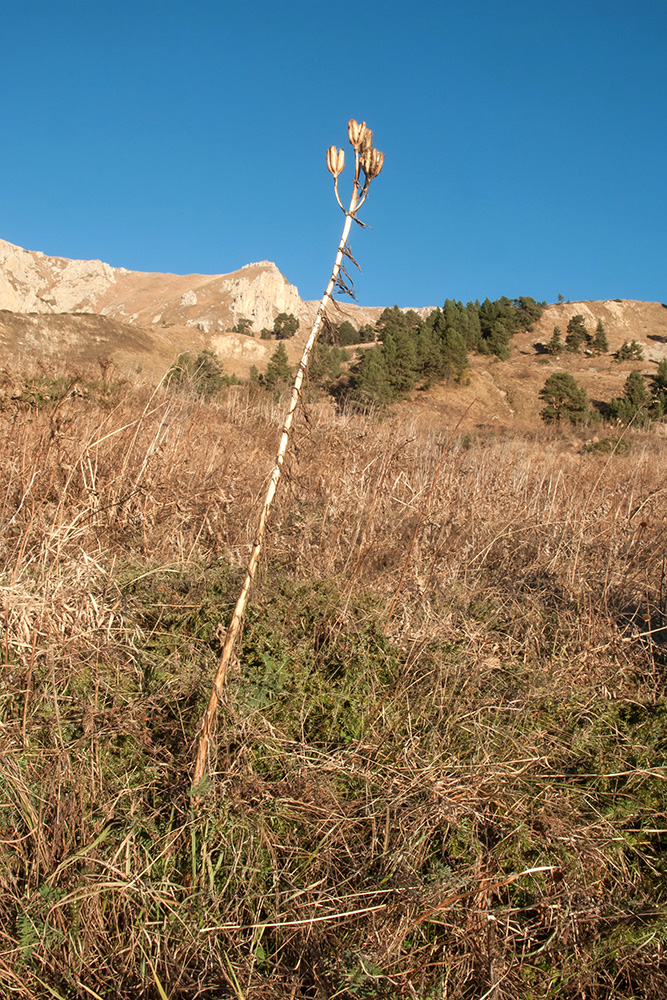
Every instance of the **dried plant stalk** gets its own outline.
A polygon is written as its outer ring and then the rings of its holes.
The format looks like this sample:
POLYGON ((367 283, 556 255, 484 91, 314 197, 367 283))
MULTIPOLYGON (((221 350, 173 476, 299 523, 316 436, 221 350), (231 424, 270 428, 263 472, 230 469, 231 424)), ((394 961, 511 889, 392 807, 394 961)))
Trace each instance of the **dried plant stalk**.
POLYGON ((334 289, 341 282, 339 277, 345 255, 349 256, 348 239, 351 225, 359 208, 367 196, 371 180, 378 175, 382 167, 384 155, 371 147, 372 134, 365 124, 352 120, 348 125, 348 134, 355 153, 355 173, 349 209, 344 209, 338 194, 338 177, 344 167, 344 152, 331 147, 327 152, 327 167, 334 177, 336 200, 345 213, 345 221, 330 279, 320 303, 310 334, 306 342, 292 389, 275 463, 269 482, 243 584, 228 628, 208 705, 203 718, 193 778, 193 789, 197 789, 207 770, 210 740, 220 699, 226 682, 228 667, 247 604, 250 590, 256 571, 263 543, 268 518, 280 478, 304 379, 313 347, 334 289), (362 169, 365 175, 363 187, 360 180, 362 169))

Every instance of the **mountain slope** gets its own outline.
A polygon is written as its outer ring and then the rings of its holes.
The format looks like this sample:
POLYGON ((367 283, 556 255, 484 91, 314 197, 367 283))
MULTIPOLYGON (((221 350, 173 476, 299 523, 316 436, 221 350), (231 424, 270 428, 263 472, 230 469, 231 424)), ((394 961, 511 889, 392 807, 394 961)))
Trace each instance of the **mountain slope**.
POLYGON ((515 336, 509 344, 510 358, 500 362, 495 357, 471 356, 468 383, 462 386, 434 386, 426 392, 415 392, 409 404, 424 421, 457 419, 470 406, 466 427, 514 427, 522 425, 541 426, 540 413, 543 406, 538 394, 549 375, 563 370, 573 375, 587 392, 590 401, 601 403, 623 395, 624 385, 630 370, 637 369, 648 377, 655 372, 659 361, 667 356, 667 307, 660 303, 629 300, 603 300, 548 305, 532 330, 515 336), (583 315, 588 331, 594 334, 598 321, 603 320, 610 352, 599 357, 565 351, 556 356, 541 353, 540 346, 550 340, 555 326, 560 326, 564 339, 569 320, 576 315, 583 315), (634 339, 640 344, 645 360, 619 363, 612 356, 623 343, 634 339))
POLYGON ((69 312, 92 312, 145 326, 170 323, 186 326, 200 326, 206 331, 230 329, 242 317, 250 319, 255 330, 271 325, 277 312, 299 312, 304 307, 295 286, 289 284, 274 263, 265 261, 247 265, 228 275, 181 275, 137 272, 111 266, 101 261, 71 260, 26 250, 0 239, 0 308, 20 312, 54 313, 69 312))
MULTIPOLYGON (((24 359, 82 363, 111 358, 125 370, 139 368, 152 375, 161 376, 180 352, 213 349, 229 372, 245 378, 253 364, 263 371, 276 343, 234 333, 232 329, 242 317, 251 321, 254 332, 271 325, 279 312, 293 313, 300 321, 299 333, 285 344, 291 364, 298 360, 318 304, 303 301, 274 264, 266 261, 246 265, 228 275, 182 275, 136 272, 103 263, 46 256, 0 240, 0 346, 6 360, 14 364, 24 359)), ((667 308, 656 302, 609 300, 548 305, 534 330, 513 338, 508 362, 473 355, 467 386, 435 386, 424 392, 416 392, 409 404, 428 421, 457 416, 472 402, 470 421, 483 426, 515 425, 518 421, 539 422, 540 401, 538 393, 548 375, 559 369, 573 373, 594 400, 603 401, 622 394, 628 371, 634 367, 649 375, 667 352, 667 308), (611 353, 633 338, 642 345, 645 361, 618 365, 609 354, 594 358, 566 352, 557 357, 541 354, 535 345, 548 342, 557 324, 564 334, 571 316, 582 315, 591 334, 602 319, 611 353)), ((331 308, 334 320, 350 319, 356 326, 376 321, 382 308, 366 308, 338 302, 331 308)))
MULTIPOLYGON (((181 275, 131 271, 96 260, 75 260, 49 256, 0 240, 0 345, 8 361, 28 356, 49 360, 66 358, 78 361, 94 361, 102 355, 127 362, 134 352, 143 369, 159 372, 177 353, 212 348, 242 377, 252 364, 264 365, 273 349, 268 343, 231 332, 240 319, 248 319, 254 332, 271 327, 278 313, 292 313, 300 320, 302 336, 310 328, 318 303, 305 301, 270 260, 248 264, 227 275, 181 275), (80 314, 95 315, 96 321, 81 322, 80 314)), ((357 325, 375 321, 380 310, 342 303, 332 307, 336 318, 350 318, 357 325)), ((298 355, 300 338, 287 346, 291 357, 298 355)))

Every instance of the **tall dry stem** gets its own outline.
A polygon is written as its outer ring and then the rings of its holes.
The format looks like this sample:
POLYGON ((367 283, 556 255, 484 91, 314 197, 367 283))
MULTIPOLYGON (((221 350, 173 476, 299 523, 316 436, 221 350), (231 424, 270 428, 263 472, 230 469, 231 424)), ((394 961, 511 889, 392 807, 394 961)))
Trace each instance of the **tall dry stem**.
POLYGON ((335 197, 346 216, 332 272, 303 351, 292 389, 274 466, 268 485, 244 579, 226 635, 209 702, 203 718, 193 778, 193 788, 197 788, 207 770, 210 740, 219 703, 226 680, 228 667, 247 604, 250 590, 258 564, 270 511, 281 475, 292 427, 311 353, 335 286, 345 293, 352 291, 340 274, 347 275, 343 263, 345 257, 353 261, 348 244, 350 229, 359 209, 367 197, 371 181, 381 172, 385 155, 372 147, 372 132, 362 123, 351 120, 348 124, 348 136, 355 154, 355 170, 351 197, 348 209, 342 205, 338 191, 338 178, 344 168, 344 151, 331 146, 327 152, 327 167, 334 178, 335 197))

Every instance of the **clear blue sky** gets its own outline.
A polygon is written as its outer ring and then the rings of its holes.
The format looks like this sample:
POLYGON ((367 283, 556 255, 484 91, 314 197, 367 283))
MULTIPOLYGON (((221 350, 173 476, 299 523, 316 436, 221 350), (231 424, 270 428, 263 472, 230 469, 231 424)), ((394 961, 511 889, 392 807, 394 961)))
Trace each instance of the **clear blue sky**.
POLYGON ((136 270, 221 273, 258 259, 273 259, 305 298, 319 298, 326 283, 342 222, 324 160, 327 145, 347 146, 347 119, 366 119, 387 159, 361 218, 373 228, 352 231, 352 249, 363 270, 355 283, 361 304, 438 305, 446 299, 530 295, 539 300, 625 298, 667 301, 667 4, 662 0, 476 0, 350 3, 200 0, 110 0, 106 3, 30 0, 3 7, 0 115, 0 238, 49 254, 102 260, 136 270))

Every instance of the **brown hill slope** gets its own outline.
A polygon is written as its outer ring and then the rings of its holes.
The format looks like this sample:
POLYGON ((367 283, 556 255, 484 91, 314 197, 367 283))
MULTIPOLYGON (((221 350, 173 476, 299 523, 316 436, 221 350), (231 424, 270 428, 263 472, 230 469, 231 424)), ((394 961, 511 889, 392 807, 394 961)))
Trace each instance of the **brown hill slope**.
MULTIPOLYGON (((290 284, 270 260, 248 264, 227 275, 180 275, 129 271, 100 262, 53 257, 0 240, 0 338, 5 358, 14 362, 28 354, 41 359, 96 360, 103 354, 122 364, 158 373, 182 350, 198 351, 205 347, 213 348, 238 376, 246 376, 251 365, 264 366, 273 348, 266 343, 230 332, 241 318, 249 320, 254 333, 271 326, 280 312, 292 313, 300 320, 302 333, 310 328, 318 303, 302 301, 295 286, 290 284), (96 315, 96 321, 82 321, 79 314, 96 315), (33 318, 19 320, 21 315, 33 318)), ((336 319, 351 318, 356 325, 374 321, 381 310, 345 304, 334 308, 336 319)), ((297 340, 289 349, 295 357, 299 349, 297 340)))
MULTIPOLYGON (((298 334, 285 344, 292 364, 298 359, 318 303, 303 301, 275 265, 267 261, 249 264, 228 275, 182 275, 136 272, 95 261, 80 261, 48 256, 0 240, 0 345, 7 363, 15 364, 24 359, 82 362, 111 358, 126 372, 139 368, 154 377, 162 374, 180 352, 211 348, 218 354, 227 371, 246 378, 252 364, 263 370, 276 344, 231 332, 240 318, 250 319, 255 330, 271 326, 278 312, 293 312, 301 322, 298 334)), ((510 360, 501 362, 494 358, 473 357, 467 386, 439 386, 415 394, 409 404, 428 423, 455 416, 473 402, 469 420, 480 426, 539 424, 539 390, 550 373, 561 370, 572 372, 595 402, 621 395, 628 372, 635 366, 648 375, 667 353, 667 308, 661 304, 623 300, 548 305, 534 331, 515 337, 510 346, 510 360), (645 361, 618 365, 611 356, 593 357, 565 352, 557 358, 541 353, 534 345, 548 342, 556 324, 565 332, 570 317, 582 314, 591 333, 602 319, 612 353, 625 341, 635 339, 642 345, 645 361)), ((348 318, 356 325, 375 321, 382 310, 343 303, 333 306, 333 319, 348 318)))

